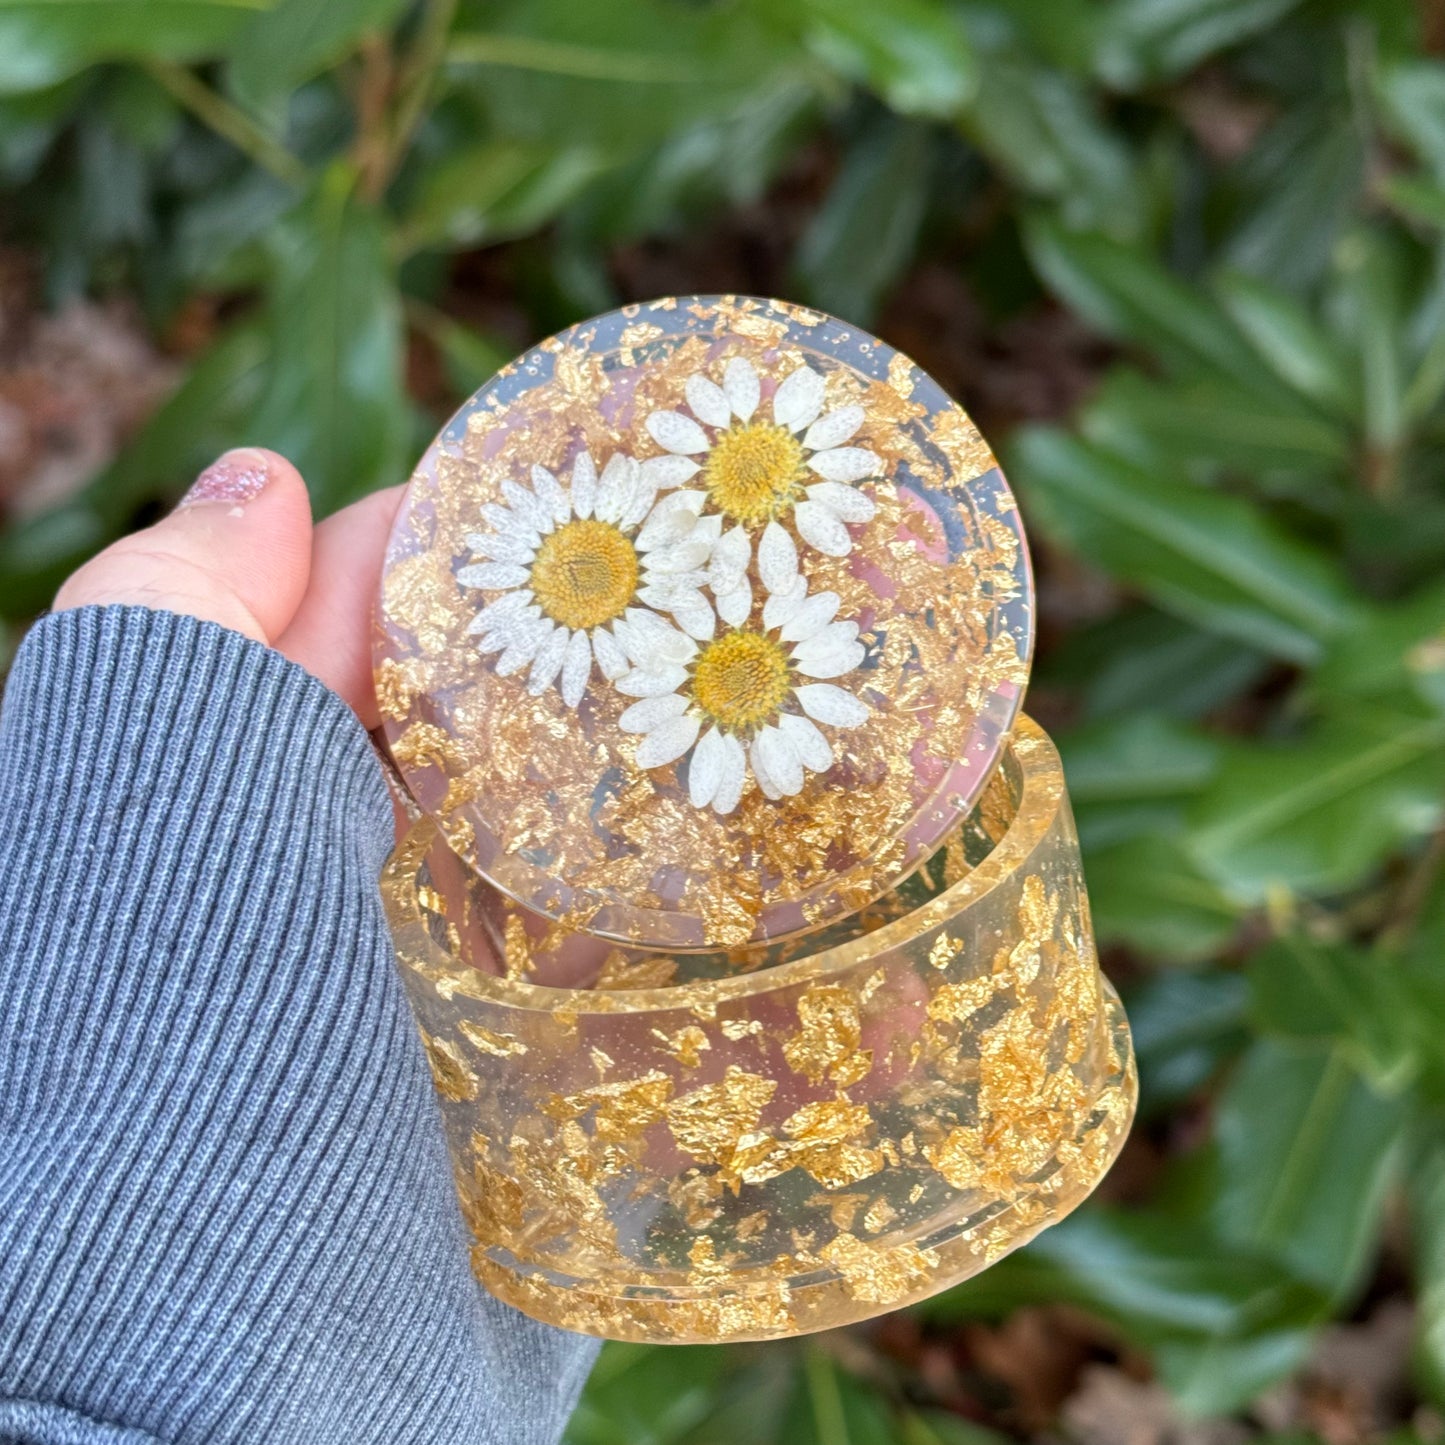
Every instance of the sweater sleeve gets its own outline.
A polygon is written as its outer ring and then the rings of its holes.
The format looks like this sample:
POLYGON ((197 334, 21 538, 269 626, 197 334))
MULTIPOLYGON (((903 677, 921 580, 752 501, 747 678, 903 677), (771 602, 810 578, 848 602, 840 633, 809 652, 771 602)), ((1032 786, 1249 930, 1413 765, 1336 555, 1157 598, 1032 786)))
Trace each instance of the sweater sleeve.
POLYGON ((148 609, 112 607, 61 612, 38 623, 20 649, 0 709, 0 1441, 40 1445, 102 1442, 347 1442, 554 1442, 596 1353, 594 1343, 533 1322, 491 1299, 473 1283, 436 1100, 395 969, 376 883, 393 828, 385 786, 363 730, 339 698, 277 653, 214 625, 148 609))

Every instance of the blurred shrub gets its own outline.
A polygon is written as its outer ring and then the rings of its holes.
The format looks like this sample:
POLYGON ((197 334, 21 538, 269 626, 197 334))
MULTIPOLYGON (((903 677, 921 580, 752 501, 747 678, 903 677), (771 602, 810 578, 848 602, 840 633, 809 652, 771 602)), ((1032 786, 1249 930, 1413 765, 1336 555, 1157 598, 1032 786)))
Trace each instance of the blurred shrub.
MULTIPOLYGON (((473 387, 517 347, 447 314, 452 256, 532 237, 511 278, 535 336, 621 300, 607 256, 642 241, 696 234, 796 177, 801 156, 824 154, 823 179, 777 242, 790 295, 871 324, 922 255, 959 272, 996 321, 1065 307, 1109 357, 1075 416, 1020 426, 1002 441, 1041 549, 1050 632, 1035 695, 1059 713, 1101 939, 1130 981, 1154 1168, 1127 1206, 1090 1208, 985 1275, 918 1311, 929 1329, 1063 1300, 1103 1319, 1198 1414, 1238 1408, 1299 1365, 1323 1323, 1353 1310, 1376 1270, 1389 1207, 1402 1217, 1418 1314, 1417 1389, 1445 1406, 1445 834, 1445 77, 1438 14, 1397 0, 1049 0, 717 0, 329 0, 6 0, 0 7, 0 186, 10 233, 43 254, 50 297, 118 288, 138 298, 158 331, 203 296, 220 322, 179 388, 122 456, 78 495, 0 536, 0 616, 32 616, 70 567, 166 497, 223 445, 259 440, 295 458, 325 511, 399 476, 435 424, 404 386, 408 338, 439 357, 454 396, 473 387), (1084 565, 1109 581, 1090 621, 1049 614, 1047 588, 1084 565)), ((722 1440, 977 1445, 991 1435, 859 1382, 813 1345, 608 1353, 572 1431, 577 1445, 722 1440)))

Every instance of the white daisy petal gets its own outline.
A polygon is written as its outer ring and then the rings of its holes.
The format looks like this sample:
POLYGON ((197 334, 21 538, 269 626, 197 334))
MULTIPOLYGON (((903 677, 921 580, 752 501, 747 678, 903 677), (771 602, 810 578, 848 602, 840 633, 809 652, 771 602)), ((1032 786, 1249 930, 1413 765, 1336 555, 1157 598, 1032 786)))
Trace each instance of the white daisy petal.
POLYGON ((604 467, 599 480, 594 512, 597 519, 614 523, 618 522, 632 489, 634 461, 620 453, 614 453, 604 467))
POLYGON ((496 674, 506 676, 516 672, 533 660, 540 649, 556 632, 563 631, 548 619, 539 619, 539 624, 516 642, 507 647, 495 665, 496 674))
POLYGON ((773 398, 774 421, 780 426, 799 430, 811 424, 818 416, 823 404, 825 387, 823 377, 804 363, 781 382, 773 398))
POLYGON ((710 551, 718 541, 722 530, 723 518, 717 514, 712 514, 707 516, 699 517, 689 539, 705 541, 709 544, 710 551))
POLYGON ((831 649, 821 650, 809 656, 806 660, 795 658, 793 665, 798 672, 810 678, 825 679, 841 676, 853 670, 864 660, 865 649, 861 643, 853 642, 840 644, 831 649))
POLYGON ((715 600, 718 614, 729 626, 740 627, 745 624, 752 611, 752 596, 750 587, 745 578, 741 586, 716 595, 715 600))
POLYGON ((812 721, 794 714, 784 714, 778 720, 777 726, 792 746, 804 768, 816 773, 826 772, 832 766, 835 759, 832 746, 812 721))
POLYGON ((722 775, 726 751, 723 734, 713 727, 700 738, 689 762, 688 780, 689 798, 694 807, 703 808, 711 803, 722 775))
POLYGON ((674 575, 649 574, 646 583, 638 592, 638 599, 649 607, 666 610, 678 605, 683 606, 705 604, 706 600, 696 582, 699 575, 696 571, 674 575))
POLYGON ((550 470, 535 463, 530 471, 533 490, 543 503, 551 508, 554 521, 559 525, 569 520, 572 515, 571 498, 550 470))
POLYGON ((630 664, 619 643, 605 627, 598 627, 592 634, 591 640, 593 652, 599 668, 606 679, 612 681, 630 669, 630 664))
POLYGON ((656 497, 657 489, 642 473, 640 466, 634 465, 632 483, 629 495, 624 503, 617 525, 624 529, 628 529, 638 524, 648 515, 656 497))
POLYGON ((576 708, 584 693, 592 668, 592 649, 587 633, 579 630, 573 634, 568 644, 561 671, 560 690, 564 703, 569 707, 576 708))
POLYGON ((680 667, 667 667, 660 671, 651 671, 635 668, 616 680, 615 687, 622 695, 643 698, 650 698, 674 692, 686 681, 686 670, 680 667))
POLYGON ((864 408, 856 403, 830 411, 822 416, 809 427, 803 439, 803 446, 811 451, 824 450, 839 446, 853 436, 861 425, 865 417, 864 408))
POLYGON ((758 547, 758 575, 766 591, 773 595, 790 589, 797 574, 797 550, 792 538, 776 521, 769 521, 758 547))
POLYGON ((533 492, 510 479, 502 481, 502 493, 511 509, 522 521, 540 534, 545 535, 552 531, 555 524, 551 507, 533 492))
POLYGON ((812 546, 826 555, 836 557, 846 556, 852 550, 852 539, 843 521, 831 510, 821 502, 810 500, 797 504, 794 514, 799 534, 812 546))
POLYGON ((788 621, 781 627, 780 640, 790 643, 805 641, 826 626, 833 620, 841 601, 839 593, 826 591, 808 597, 788 621))
POLYGON ((874 452, 866 448, 852 447, 839 447, 830 450, 818 452, 807 458, 806 464, 815 472, 827 480, 846 483, 880 475, 884 465, 882 459, 874 452))
POLYGON ((483 629, 477 649, 484 654, 500 650, 522 641, 535 633, 544 638, 554 626, 550 620, 525 614, 509 615, 493 620, 483 629))
POLYGON ((748 759, 758 785, 766 798, 776 800, 781 797, 782 793, 769 769, 760 749, 759 744, 761 734, 753 739, 748 749, 748 759))
POLYGON ((574 460, 571 485, 573 508, 576 516, 584 519, 592 516, 596 499, 598 480, 595 464, 589 452, 583 449, 574 460))
POLYGON ((690 479, 700 470, 700 465, 688 456, 667 454, 648 459, 640 464, 645 475, 660 490, 678 486, 690 479))
POLYGON ((651 413, 646 420, 646 429, 657 443, 671 453, 689 455, 708 451, 709 443, 706 435, 696 421, 680 412, 665 410, 651 413))
POLYGON ((634 734, 649 732, 668 720, 681 716, 689 706, 688 699, 675 692, 645 698, 629 706, 617 721, 621 731, 634 734))
POLYGON ((508 592, 480 610, 468 625, 467 632, 474 634, 490 631, 503 621, 528 616, 535 617, 540 616, 540 609, 533 605, 530 589, 521 589, 508 592))
POLYGON ((647 734, 637 748, 636 761, 640 768, 649 769, 663 766, 675 761, 688 751, 696 739, 700 728, 700 721, 694 716, 684 715, 662 723, 647 734))
POLYGON ((484 589, 510 588, 522 585, 528 581, 529 573, 525 567, 511 563, 490 562, 462 567, 455 575, 461 586, 484 589))
POLYGON ((793 657, 806 657, 823 650, 835 649, 856 640, 859 634, 857 621, 847 619, 831 621, 821 626, 794 648, 793 657))
POLYGON ((725 366, 722 387, 734 415, 744 422, 748 421, 755 412, 760 400, 760 380, 752 363, 744 357, 734 355, 725 366))
POLYGON ((699 641, 707 641, 713 637, 716 627, 716 619, 712 607, 704 599, 697 603, 675 604, 671 609, 671 615, 689 636, 699 641))
POLYGON ((680 665, 690 661, 697 651, 695 644, 659 616, 640 608, 628 608, 625 617, 613 624, 613 632, 635 663, 642 664, 646 658, 658 657, 667 662, 680 665))
POLYGON ((535 550, 523 535, 494 533, 469 536, 467 540, 473 553, 493 560, 523 564, 533 561, 535 550))
POLYGON ((854 523, 865 523, 871 520, 878 510, 875 501, 857 488, 843 483, 826 481, 810 485, 805 489, 809 499, 825 506, 844 521, 854 523))
POLYGON ((557 627, 538 650, 534 659, 528 681, 528 692, 539 696, 555 680, 565 658, 570 638, 566 627, 557 627))
POLYGON ((527 521, 515 513, 511 508, 498 503, 485 503, 482 508, 482 515, 497 533, 525 537, 534 547, 540 540, 540 532, 527 521))
POLYGON ((723 751, 719 779, 712 798, 712 807, 719 816, 729 814, 737 807, 746 781, 747 771, 747 757, 742 743, 735 736, 729 735, 723 738, 723 751))
POLYGON ((714 560, 730 569, 745 573, 751 560, 751 544, 747 534, 741 526, 735 526, 720 536, 714 550, 714 560))
POLYGON ((795 687, 794 694, 805 713, 815 720, 831 726, 847 728, 857 727, 867 721, 871 711, 867 704, 850 692, 831 683, 814 683, 795 687))
POLYGON ((700 374, 693 374, 685 381, 685 393, 689 407, 700 420, 714 427, 721 428, 727 427, 731 421, 731 407, 726 393, 715 383, 700 374))
POLYGON ((765 726, 759 732, 756 744, 765 759, 767 769, 775 785, 784 796, 794 795, 802 789, 805 779, 803 765, 796 749, 789 737, 776 726, 765 726))
POLYGON ((769 596, 765 603, 763 614, 764 627, 771 630, 787 623, 796 613, 807 597, 806 580, 799 574, 794 577, 791 586, 784 591, 769 596))
POLYGON ((674 493, 663 498, 653 509, 637 536, 636 543, 638 551, 647 552, 679 542, 691 532, 697 519, 695 513, 686 506, 671 505, 683 493, 674 493))
POLYGON ((705 565, 710 555, 710 544, 705 540, 695 540, 690 535, 681 541, 657 548, 648 554, 647 561, 649 572, 672 573, 688 571, 705 565))

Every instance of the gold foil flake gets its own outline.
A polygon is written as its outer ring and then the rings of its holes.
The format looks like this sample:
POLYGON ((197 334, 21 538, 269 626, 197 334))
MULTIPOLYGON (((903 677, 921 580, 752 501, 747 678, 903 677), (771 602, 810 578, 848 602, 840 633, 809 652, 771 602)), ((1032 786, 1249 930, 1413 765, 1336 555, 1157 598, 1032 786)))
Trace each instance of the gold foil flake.
POLYGON ((876 1234, 885 1229, 898 1218, 898 1211, 886 1200, 880 1198, 871 1203, 863 1216, 862 1225, 866 1232, 876 1234))
POLYGON ((461 1174, 457 1181, 463 1218, 475 1240, 482 1245, 504 1244, 522 1228, 525 1216, 526 1194, 516 1180, 478 1159, 469 1175, 461 1174))
POLYGON ((506 978, 514 981, 523 978, 535 969, 530 941, 524 922, 518 913, 509 913, 505 923, 503 964, 506 978))
POLYGON ((864 1241, 849 1233, 840 1233, 818 1252, 821 1258, 839 1272, 850 1295, 872 1304, 886 1305, 898 1302, 921 1288, 929 1278, 931 1266, 937 1263, 938 1256, 933 1250, 922 1250, 910 1243, 886 1248, 864 1241))
POLYGON ((752 1213, 739 1220, 734 1230, 735 1236, 742 1241, 751 1241, 766 1232, 769 1222, 768 1211, 760 1210, 752 1213))
POLYGON ((723 1080, 679 1096, 668 1105, 666 1112, 669 1127, 678 1147, 707 1163, 725 1164, 730 1160, 741 1138, 756 1128, 763 1109, 777 1090, 777 1082, 733 1066, 729 1067, 723 1080))
POLYGON ((499 1058, 517 1057, 528 1053, 527 1046, 511 1034, 496 1032, 468 1019, 459 1019, 457 1026, 462 1035, 480 1051, 499 1058))
POLYGON ((673 1093, 673 1082, 670 1076, 659 1071, 654 1071, 636 1080, 600 1084, 565 1096, 553 1095, 544 1107, 547 1115, 559 1119, 574 1118, 592 1113, 596 1138, 616 1142, 635 1138, 664 1116, 673 1093))
POLYGON ((413 700, 420 689, 413 681, 409 669, 393 658, 383 658, 375 670, 374 680, 379 712, 384 718, 400 721, 406 719, 413 700))
POLYGON ((732 1269, 729 1263, 717 1258, 714 1241, 705 1235, 695 1240, 689 1251, 689 1260, 691 1265, 690 1278, 693 1283, 705 1283, 732 1274, 732 1269))
POLYGON ((422 1039, 436 1089, 443 1098, 456 1102, 465 1102, 476 1098, 479 1090, 479 1079, 465 1060, 459 1047, 451 1041, 422 1032, 422 1039))
POLYGON ((722 1020, 719 1026, 723 1034, 729 1041, 738 1042, 762 1032, 763 1025, 761 1020, 754 1018, 747 1019, 732 1018, 722 1020))
POLYGON ((392 757, 399 767, 408 768, 435 767, 445 769, 458 765, 458 754, 450 736, 435 724, 416 722, 391 744, 392 757))
POLYGON ((930 949, 928 959, 930 966, 940 970, 946 968, 961 948, 961 944, 944 931, 939 934, 930 949))
POLYGON ((661 988, 671 984, 676 974, 677 966, 673 959, 665 957, 647 957, 631 960, 620 950, 615 949, 606 957, 593 988, 600 990, 623 990, 661 988))
POLYGON ((821 1082, 828 1074, 856 1052, 861 1038, 861 1023, 859 1005, 852 991, 840 985, 813 985, 798 998, 797 1011, 801 1028, 784 1043, 784 1054, 790 1068, 815 1083, 821 1082))
MULTIPOLYGON (((722 1214, 726 1186, 722 1177, 715 1173, 699 1172, 673 1179, 667 1189, 669 1202, 678 1210, 689 1228, 699 1230, 714 1224, 722 1214)), ((740 1226, 734 1233, 743 1238, 740 1226)))
POLYGON ((911 397, 916 385, 916 369, 911 361, 901 354, 896 353, 890 361, 888 371, 888 383, 899 396, 906 400, 911 397))
POLYGON ((688 1025, 671 1035, 658 1029, 652 1030, 653 1037, 658 1040, 663 1051, 675 1058, 686 1068, 695 1068, 699 1066, 701 1052, 711 1049, 711 1042, 706 1033, 696 1025, 688 1025))

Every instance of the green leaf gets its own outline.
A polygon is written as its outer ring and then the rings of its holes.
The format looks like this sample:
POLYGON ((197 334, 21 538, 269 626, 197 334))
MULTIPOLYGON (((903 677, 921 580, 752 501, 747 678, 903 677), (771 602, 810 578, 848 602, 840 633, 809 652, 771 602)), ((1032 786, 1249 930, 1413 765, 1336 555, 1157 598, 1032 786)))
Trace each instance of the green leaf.
POLYGON ((448 153, 419 177, 414 194, 401 222, 400 244, 405 252, 435 246, 459 248, 530 233, 549 223, 588 183, 611 164, 609 158, 585 143, 560 149, 548 145, 498 138, 448 153))
POLYGON ((1381 105, 1381 112, 1395 135, 1412 149, 1441 179, 1445 179, 1445 66, 1434 60, 1417 59, 1397 62, 1380 68, 1376 76, 1376 89, 1381 105))
POLYGON ((1075 77, 1038 65, 1007 42, 990 45, 981 60, 977 95, 960 120, 960 128, 1024 195, 1052 202, 1067 225, 1095 229, 1123 239, 1139 235, 1144 223, 1144 197, 1128 143, 1101 120, 1093 97, 1075 77))
POLYGON ((973 1279, 919 1307, 926 1316, 942 1320, 987 1317, 1028 1303, 1056 1300, 1084 1307, 1113 1322, 1132 1339, 1154 1346, 1164 1339, 1243 1339, 1311 1325, 1320 1318, 1326 1303, 1322 1290, 1301 1280, 1276 1261, 1247 1248, 1220 1250, 1213 1238, 1185 1220, 1153 1213, 1126 1214, 1095 1209, 1074 1215, 1040 1235, 1032 1244, 973 1279))
POLYGON ((886 8, 868 0, 793 0, 810 47, 833 69, 850 80, 869 87, 898 112, 938 119, 954 116, 973 96, 978 82, 977 61, 966 34, 949 8, 926 0, 890 0, 886 8))
POLYGON ((1445 582, 1426 586, 1400 603, 1384 606, 1373 605, 1359 614, 1353 625, 1333 640, 1310 682, 1322 694, 1333 697, 1380 701, 1410 694, 1445 711, 1445 582))
POLYGON ((1359 404, 1358 393, 1346 361, 1334 339, 1327 334, 1303 305, 1286 291, 1240 272, 1226 272, 1215 278, 1214 289, 1233 322, 1283 381, 1326 411, 1355 415, 1359 404))
POLYGON ((1293 933, 1270 942, 1251 959, 1249 968, 1250 1012, 1257 1029, 1289 1039, 1339 1045, 1348 1061, 1380 1091, 1398 1091, 1417 1067, 1415 1005, 1407 980, 1394 960, 1344 944, 1324 944, 1293 933))
POLYGON ((1097 67, 1100 75, 1116 87, 1129 88, 1176 77, 1208 57, 1270 27, 1296 7, 1300 0, 1124 0, 1106 10, 1097 41, 1097 67))
POLYGON ((100 61, 123 59, 197 60, 219 54, 254 14, 265 9, 269 0, 63 0, 0 0, 0 93, 41 89, 100 61))
POLYGON ((917 124, 897 121, 867 127, 847 152, 833 186, 802 237, 795 262, 804 301, 862 325, 870 324, 880 303, 911 261, 929 196, 933 149, 929 132, 917 124))
POLYGON ((259 329, 249 325, 227 332, 191 369, 182 383, 113 462, 73 498, 57 508, 0 533, 0 612, 11 618, 27 618, 47 606, 66 575, 96 551, 135 525, 146 504, 177 498, 198 472, 221 452, 248 439, 246 425, 265 380, 266 346, 259 329))
POLYGON ((452 389, 460 397, 467 397, 479 389, 513 358, 513 349, 497 340, 458 322, 432 307, 409 301, 407 307, 408 318, 437 348, 443 360, 452 389))
POLYGON ((1145 711, 1124 720, 1101 723, 1058 735, 1058 743, 1065 765, 1072 800, 1076 809, 1123 801, 1177 797, 1197 792, 1215 773, 1219 759, 1220 745, 1199 730, 1145 711))
POLYGON ((1192 719, 1238 696, 1256 682, 1269 664, 1261 654, 1144 605, 1114 614, 1090 628, 1072 634, 1052 654, 1040 660, 1035 685, 1068 687, 1081 701, 1084 718, 1122 718, 1139 710, 1192 719))
POLYGON ((1268 1251, 1336 1299, 1349 1297, 1359 1286, 1376 1247, 1386 1193, 1397 1171, 1408 1108, 1402 1100, 1374 1093, 1338 1049, 1291 1049, 1271 1040, 1259 1040, 1244 1057, 1220 1101, 1215 1116, 1219 1191, 1213 1214, 1222 1235, 1239 1246, 1268 1251))
POLYGON ((1175 277, 1148 254, 1100 234, 1069 230, 1042 216, 1034 216, 1024 229, 1032 262, 1050 288, 1101 332, 1150 348, 1170 367, 1187 370, 1205 367, 1243 387, 1278 391, 1278 383, 1255 351, 1219 308, 1193 286, 1175 277))
POLYGON ((1051 428, 1027 427, 1015 435, 1010 468, 1026 504, 1036 506, 1047 529, 1112 575, 1145 591, 1158 605, 1218 634, 1234 637, 1276 655, 1305 662, 1318 656, 1322 642, 1342 629, 1355 609, 1344 580, 1326 558, 1282 530, 1248 503, 1150 473, 1051 428))
POLYGON ((785 1416, 778 1439, 788 1445, 897 1445, 890 1412, 880 1396, 847 1373, 815 1343, 805 1348, 804 1363, 791 1410, 785 1416))
POLYGON ((1214 969, 1194 972, 1164 971, 1127 991, 1125 999, 1140 1074, 1141 1112, 1145 1117, 1178 1105, 1212 1079, 1224 1061, 1238 1053, 1247 1040, 1246 1019, 1248 988, 1245 979, 1236 972, 1214 969))
POLYGON ((1238 929, 1244 908, 1202 870, 1180 839, 1152 827, 1118 841, 1086 847, 1085 860, 1093 920, 1100 942, 1128 944, 1149 958, 1187 964, 1208 957, 1226 944, 1238 929))
POLYGON ((1422 1391, 1438 1406, 1445 1405, 1445 1143, 1436 1132, 1426 1152, 1413 1169, 1409 1183, 1409 1213, 1417 1311, 1414 1363, 1416 1379, 1422 1391))
POLYGON ((346 55, 366 34, 387 30, 407 8, 408 0, 280 0, 273 7, 256 15, 236 37, 230 54, 229 81, 237 96, 256 108, 265 108, 346 55))
POLYGON ((351 173, 337 166, 323 178, 314 194, 279 228, 272 243, 275 269, 268 308, 273 353, 267 387, 254 416, 254 439, 287 455, 306 477, 318 512, 325 513, 378 487, 403 480, 411 423, 402 379, 400 310, 380 216, 357 198, 351 173))
MULTIPOLYGON (((1305 1365, 1314 1341, 1314 1331, 1306 1326, 1255 1335, 1241 1340, 1163 1341, 1152 1354, 1161 1379, 1185 1415, 1200 1417, 1226 1415, 1239 1409, 1305 1365)), ((1296 1440, 1292 1445, 1321 1445, 1315 1440, 1296 1440)))
POLYGON ((1398 848, 1438 826, 1445 787, 1445 719, 1372 706, 1349 716, 1328 717, 1297 741, 1237 746, 1228 753, 1217 777, 1193 808, 1189 846, 1206 870, 1240 901, 1261 904, 1275 888, 1319 893, 1346 888, 1371 875, 1398 848))

